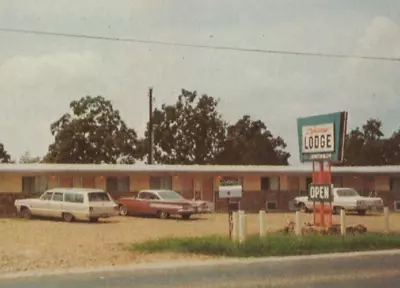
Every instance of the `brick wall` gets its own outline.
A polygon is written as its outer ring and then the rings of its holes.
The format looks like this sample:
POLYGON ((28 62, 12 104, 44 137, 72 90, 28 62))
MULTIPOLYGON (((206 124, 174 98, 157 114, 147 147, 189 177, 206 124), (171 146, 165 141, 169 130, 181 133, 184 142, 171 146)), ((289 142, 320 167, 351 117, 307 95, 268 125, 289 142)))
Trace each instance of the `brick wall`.
MULTIPOLYGON (((289 203, 294 197, 298 196, 299 192, 297 191, 284 191, 244 191, 243 196, 240 201, 240 206, 244 211, 249 212, 257 212, 263 209, 266 209, 266 202, 275 202, 277 207, 277 211, 289 211, 289 203)), ((225 199, 220 199, 218 196, 218 192, 214 192, 216 193, 216 203, 215 207, 217 212, 227 212, 227 205, 228 201, 225 199)))

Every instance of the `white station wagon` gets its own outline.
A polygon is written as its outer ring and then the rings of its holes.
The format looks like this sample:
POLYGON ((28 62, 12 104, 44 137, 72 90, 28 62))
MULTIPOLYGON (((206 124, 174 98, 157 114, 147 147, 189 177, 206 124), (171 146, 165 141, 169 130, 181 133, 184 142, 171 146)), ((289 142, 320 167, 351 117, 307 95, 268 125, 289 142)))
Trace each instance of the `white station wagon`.
POLYGON ((81 220, 88 220, 91 222, 97 222, 99 218, 106 218, 118 215, 119 210, 118 206, 109 194, 99 189, 73 188, 56 188, 45 191, 38 199, 22 199, 16 200, 14 204, 17 210, 18 215, 23 218, 29 219, 33 216, 47 217, 52 218, 60 218, 67 222, 71 222, 76 219, 81 220))

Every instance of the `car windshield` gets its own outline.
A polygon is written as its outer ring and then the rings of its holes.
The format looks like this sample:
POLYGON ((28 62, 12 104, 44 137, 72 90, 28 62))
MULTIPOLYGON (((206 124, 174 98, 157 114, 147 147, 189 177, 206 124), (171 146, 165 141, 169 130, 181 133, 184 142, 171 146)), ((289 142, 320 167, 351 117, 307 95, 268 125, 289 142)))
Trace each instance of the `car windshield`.
POLYGON ((164 191, 160 191, 158 192, 159 196, 163 199, 170 200, 176 200, 183 199, 183 198, 178 192, 171 190, 166 190, 164 191))
POLYGON ((350 197, 359 196, 359 193, 354 189, 341 189, 337 190, 337 192, 338 196, 343 197, 350 197))
POLYGON ((110 201, 110 199, 107 193, 103 192, 92 192, 88 194, 89 202, 95 202, 110 201))

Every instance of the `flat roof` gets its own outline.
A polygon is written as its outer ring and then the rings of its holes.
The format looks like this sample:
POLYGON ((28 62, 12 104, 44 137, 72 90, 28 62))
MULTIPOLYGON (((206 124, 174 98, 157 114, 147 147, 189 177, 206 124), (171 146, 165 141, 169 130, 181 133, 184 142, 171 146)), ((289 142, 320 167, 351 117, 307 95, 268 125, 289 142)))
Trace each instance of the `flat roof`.
POLYGON ((67 192, 74 193, 86 193, 101 192, 105 192, 101 189, 89 188, 69 187, 56 187, 58 188, 53 188, 45 191, 48 192, 64 192, 69 193, 67 192))
MULTIPOLYGON (((55 173, 70 172, 77 173, 81 172, 108 173, 153 172, 179 173, 177 172, 221 173, 293 173, 291 174, 311 173, 312 169, 312 164, 280 166, 256 166, 250 165, 246 166, 236 165, 158 165, 136 164, 132 165, 122 164, 41 164, 37 163, 33 164, 23 164, 17 163, 15 164, 0 164, 0 173, 55 173)), ((332 167, 332 172, 337 173, 362 173, 389 174, 400 173, 400 165, 394 166, 372 166, 332 167)))

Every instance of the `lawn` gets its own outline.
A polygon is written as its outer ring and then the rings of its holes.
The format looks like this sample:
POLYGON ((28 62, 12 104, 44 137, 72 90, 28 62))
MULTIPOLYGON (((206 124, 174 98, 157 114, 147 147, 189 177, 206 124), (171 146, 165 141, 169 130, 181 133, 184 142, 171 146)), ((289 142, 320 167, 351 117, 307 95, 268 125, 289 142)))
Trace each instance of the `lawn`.
POLYGON ((183 253, 209 255, 231 257, 254 257, 277 256, 300 255, 360 251, 392 249, 400 248, 400 234, 396 233, 390 234, 368 233, 363 235, 347 236, 334 236, 306 235, 299 237, 292 235, 287 235, 278 232, 270 233, 264 237, 252 236, 246 239, 243 243, 233 242, 228 237, 218 236, 193 237, 177 238, 162 238, 129 245, 127 249, 132 251, 146 253, 155 253, 164 252, 183 253))

